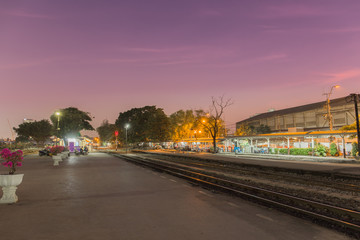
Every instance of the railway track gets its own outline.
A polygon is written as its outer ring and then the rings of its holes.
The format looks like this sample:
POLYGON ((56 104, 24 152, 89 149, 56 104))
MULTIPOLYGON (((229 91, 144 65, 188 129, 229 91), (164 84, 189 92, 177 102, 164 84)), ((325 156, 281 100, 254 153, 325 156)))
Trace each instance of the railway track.
POLYGON ((128 155, 114 154, 114 155, 127 161, 170 174, 187 180, 207 188, 213 189, 218 191, 225 192, 256 202, 299 216, 308 218, 316 222, 349 234, 360 239, 360 212, 334 206, 293 196, 286 194, 248 185, 217 176, 213 176, 199 172, 198 169, 190 167, 186 168, 180 167, 175 163, 167 162, 160 160, 156 160, 134 155, 128 155))
POLYGON ((192 157, 188 159, 174 155, 164 154, 158 154, 146 153, 148 154, 155 155, 158 157, 168 157, 167 161, 168 160, 174 162, 180 162, 185 163, 189 165, 201 167, 209 169, 217 169, 221 171, 226 171, 235 173, 241 175, 250 175, 264 177, 268 179, 272 179, 277 180, 288 181, 305 185, 318 186, 335 189, 346 192, 350 192, 356 194, 360 194, 360 185, 358 184, 346 183, 335 180, 340 179, 351 180, 360 182, 359 178, 355 176, 343 175, 331 173, 321 173, 321 177, 328 179, 329 180, 322 180, 318 179, 319 172, 313 172, 309 171, 305 172, 296 172, 292 175, 282 173, 281 170, 273 171, 259 169, 258 167, 254 168, 248 165, 231 164, 212 160, 206 160, 196 157, 192 157), (304 178, 303 175, 308 175, 309 178, 304 178), (300 176, 295 176, 294 174, 298 175, 300 176))

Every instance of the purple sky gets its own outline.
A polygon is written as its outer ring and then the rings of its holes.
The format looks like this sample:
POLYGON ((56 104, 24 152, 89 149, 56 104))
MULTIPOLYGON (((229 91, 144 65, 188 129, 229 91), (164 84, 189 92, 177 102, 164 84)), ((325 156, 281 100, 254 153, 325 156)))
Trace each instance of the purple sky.
POLYGON ((0 112, 0 137, 11 137, 8 120, 12 126, 18 126, 23 118, 46 119, 57 109, 72 106, 91 113, 95 118, 92 124, 96 129, 104 119, 114 122, 120 112, 147 105, 156 105, 169 114, 181 109, 208 109, 211 97, 223 95, 233 98, 234 103, 227 111, 225 117, 228 126, 234 127, 234 123, 257 113, 264 112, 271 108, 280 109, 325 100, 324 93, 337 83, 342 87, 334 91, 332 98, 341 97, 360 91, 360 0, 306 0, 300 1, 262 0, 178 0, 127 0, 110 1, 74 0, 51 1, 47 0, 0 0, 0 87, 1 91, 0 112))

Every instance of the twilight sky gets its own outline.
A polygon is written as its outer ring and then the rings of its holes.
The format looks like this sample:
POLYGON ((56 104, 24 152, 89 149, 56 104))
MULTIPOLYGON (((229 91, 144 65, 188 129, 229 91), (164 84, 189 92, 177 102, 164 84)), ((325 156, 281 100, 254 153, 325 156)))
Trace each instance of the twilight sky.
POLYGON ((156 105, 169 114, 181 109, 209 109, 211 96, 223 95, 234 100, 234 104, 226 110, 225 120, 229 127, 234 127, 235 122, 272 108, 281 109, 325 100, 323 93, 328 92, 332 85, 338 84, 342 87, 335 90, 332 97, 336 98, 360 92, 360 0, 304 0, 300 1, 282 0, 126 0, 63 0, 59 1, 39 0, 0 0, 0 137, 11 137, 9 125, 17 127, 23 118, 46 119, 57 109, 73 106, 94 115, 93 127, 98 127, 104 119, 114 122, 120 112, 147 105, 156 105))

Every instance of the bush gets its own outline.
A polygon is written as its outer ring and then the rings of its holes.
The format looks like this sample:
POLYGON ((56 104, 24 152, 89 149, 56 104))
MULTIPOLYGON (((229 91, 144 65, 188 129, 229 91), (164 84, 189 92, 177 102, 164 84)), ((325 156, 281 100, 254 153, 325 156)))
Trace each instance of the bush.
POLYGON ((284 149, 279 149, 279 153, 282 154, 288 154, 288 149, 286 148, 282 148, 284 149))
POLYGON ((352 145, 352 156, 357 156, 358 154, 359 149, 358 148, 358 144, 355 142, 353 142, 352 145))
POLYGON ((319 156, 324 156, 324 158, 327 154, 329 150, 328 148, 323 145, 319 144, 319 146, 318 144, 315 150, 316 155, 319 156))
POLYGON ((335 143, 331 143, 330 148, 330 155, 333 156, 338 155, 338 149, 336 144, 335 143))
POLYGON ((290 150, 290 154, 293 155, 310 155, 308 154, 312 152, 312 148, 293 148, 291 149, 290 150))

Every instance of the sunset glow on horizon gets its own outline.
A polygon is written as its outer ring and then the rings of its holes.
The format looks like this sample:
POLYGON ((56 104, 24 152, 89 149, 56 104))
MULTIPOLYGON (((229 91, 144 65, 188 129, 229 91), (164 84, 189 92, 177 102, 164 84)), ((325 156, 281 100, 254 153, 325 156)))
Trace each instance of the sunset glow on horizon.
POLYGON ((10 127, 16 127, 26 118, 37 120, 48 119, 56 110, 73 106, 91 114, 94 119, 92 124, 95 129, 106 119, 113 123, 120 113, 135 107, 154 105, 163 109, 167 115, 181 109, 208 109, 211 103, 211 97, 224 95, 233 99, 234 104, 226 110, 225 119, 228 127, 233 128, 237 122, 257 113, 297 106, 327 100, 323 93, 328 93, 333 85, 341 85, 331 93, 331 98, 337 98, 360 92, 360 2, 335 0, 303 1, 267 0, 225 1, 170 1, 162 0, 146 1, 94 1, 90 0, 68 1, 25 0, 13 1, 0 0, 0 76, 1 90, 0 138, 11 137, 10 127))

